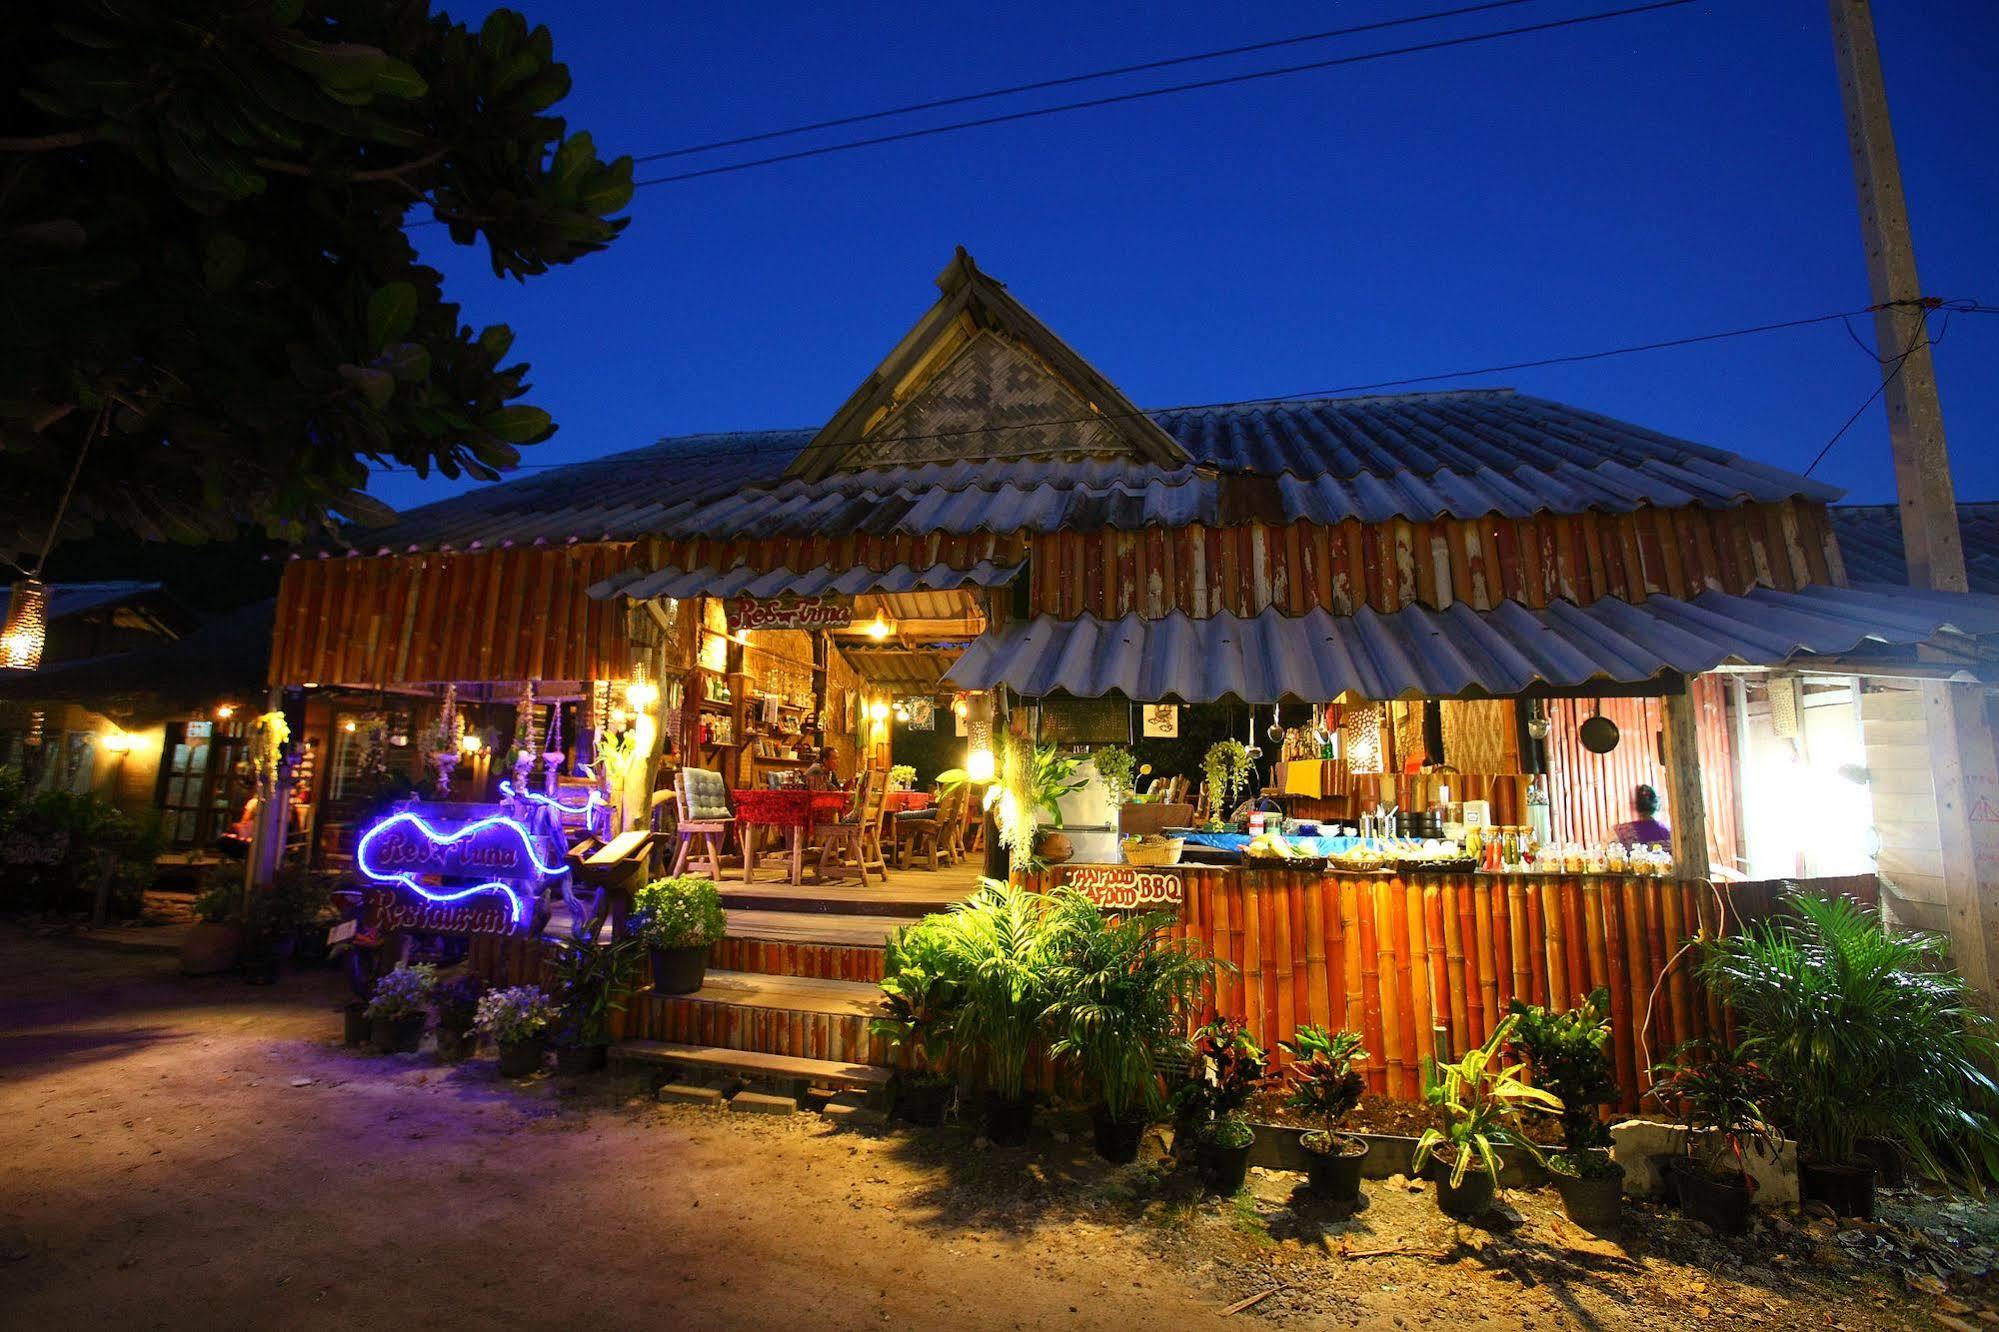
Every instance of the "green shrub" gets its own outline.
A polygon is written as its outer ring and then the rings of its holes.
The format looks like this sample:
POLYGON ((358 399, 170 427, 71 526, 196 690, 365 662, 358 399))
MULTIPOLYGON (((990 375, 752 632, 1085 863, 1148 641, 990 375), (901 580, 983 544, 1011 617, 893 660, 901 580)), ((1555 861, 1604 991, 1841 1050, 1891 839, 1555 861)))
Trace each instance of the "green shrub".
POLYGON ((1320 1125, 1317 1135, 1330 1135, 1358 1104, 1365 1091, 1365 1078, 1360 1068, 1367 1058, 1360 1034, 1346 1030, 1330 1032, 1321 1027, 1308 1025, 1297 1028, 1293 1041, 1279 1043, 1293 1059, 1284 1072, 1290 1088, 1287 1104, 1320 1125))
POLYGON ((436 983, 436 969, 431 963, 400 964, 378 981, 366 1011, 370 1018, 399 1019, 427 1012, 430 998, 436 983))
POLYGON ((641 887, 634 896, 630 930, 648 948, 661 951, 689 947, 709 947, 726 935, 726 919, 716 884, 707 878, 695 876, 678 876, 656 879, 641 887))
POLYGON ((531 1040, 544 1035, 555 1015, 547 995, 539 986, 522 985, 489 991, 477 1001, 475 1026, 478 1031, 500 1043, 512 1043, 531 1040))
POLYGON ((1556 1115, 1563 1129, 1565 1165, 1579 1175, 1606 1174, 1611 1166, 1600 1150, 1611 1146, 1611 1135, 1598 1110, 1617 1098, 1619 1090, 1607 1044, 1611 1034, 1608 1010, 1608 990, 1600 986, 1573 1010, 1551 1010, 1514 1000, 1510 1011, 1519 1020, 1513 1040, 1524 1056, 1535 1084, 1557 1097, 1563 1106, 1556 1115))
POLYGON ((941 1074, 961 990, 953 976, 948 936, 951 923, 947 916, 931 916, 895 930, 885 943, 884 978, 881 984, 883 1016, 870 1020, 870 1034, 887 1042, 892 1049, 910 1048, 922 1069, 941 1074))

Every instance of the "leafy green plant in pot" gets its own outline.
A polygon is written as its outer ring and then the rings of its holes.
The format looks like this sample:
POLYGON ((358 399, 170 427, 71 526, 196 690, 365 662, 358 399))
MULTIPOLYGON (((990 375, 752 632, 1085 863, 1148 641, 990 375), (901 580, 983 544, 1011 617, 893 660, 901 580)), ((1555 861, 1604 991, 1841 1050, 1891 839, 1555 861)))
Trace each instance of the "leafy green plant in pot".
POLYGON ((185 976, 216 975, 234 969, 240 961, 243 941, 242 913, 244 894, 240 872, 235 875, 217 874, 205 886, 192 904, 196 921, 184 938, 180 953, 180 969, 185 976))
POLYGON ((1734 1013, 1743 1048, 1776 1085, 1783 1116, 1799 1139, 1801 1194, 1844 1215, 1873 1217, 1877 1168, 1862 1150, 1867 1140, 1884 1140, 1906 1153, 1924 1173, 1981 1188, 1978 1172, 1999 1145, 1991 1116, 1999 1093, 1987 1071, 1999 1060, 1992 1019, 1982 1011, 1970 986, 1948 965, 1943 940, 1918 932, 1895 932, 1852 899, 1792 893, 1783 900, 1787 911, 1713 943, 1702 958, 1699 976, 1722 995, 1734 1013))
POLYGON ((994 880, 984 880, 978 893, 943 916, 944 946, 940 952, 945 974, 957 987, 957 1005, 950 1026, 950 1058, 963 1086, 986 1096, 986 1137, 998 1146, 1024 1144, 1030 1132, 1033 1100, 1026 1083, 1026 1066, 1044 1032, 1056 938, 1051 898, 994 880))
POLYGON ((1144 1129, 1163 1115, 1165 1106, 1164 1071, 1186 1068, 1193 1049, 1185 1033, 1190 1014, 1198 1009, 1215 973, 1216 963, 1173 935, 1176 917, 1162 912, 1117 919, 1082 894, 1062 889, 1055 896, 1056 960, 1050 972, 1051 1003, 1046 1017, 1054 1037, 1049 1052, 1073 1064, 1095 1096, 1092 1112, 1096 1150, 1104 1159, 1121 1165, 1135 1160, 1144 1129))
POLYGON ((436 983, 436 967, 427 963, 399 965, 379 979, 366 1010, 371 1023, 371 1040, 376 1050, 383 1054, 415 1052, 420 1045, 428 1020, 429 1002, 436 983))
POLYGON ((1673 1062, 1657 1067, 1650 1094, 1680 1117, 1684 1155, 1672 1163, 1682 1212, 1725 1235, 1745 1234, 1757 1181, 1747 1168, 1749 1154, 1765 1155, 1781 1150, 1782 1136, 1771 1124, 1764 1109, 1776 1088, 1765 1072, 1739 1050, 1726 1049, 1701 1039, 1684 1043, 1672 1052, 1673 1062))
POLYGON ((623 996, 637 969, 643 942, 633 935, 602 942, 592 938, 575 938, 562 942, 547 962, 555 977, 556 1018, 551 1032, 559 1073, 572 1075, 594 1071, 605 1066, 610 1037, 611 1014, 623 1011, 623 996))
POLYGON ((662 994, 690 994, 701 987, 712 946, 726 935, 726 919, 715 883, 699 876, 674 876, 651 880, 634 895, 630 929, 648 951, 654 992, 662 994))
POLYGON ((1025 870, 1037 861, 1058 864, 1073 856, 1073 845, 1064 832, 1059 800, 1086 785, 1077 774, 1086 756, 1066 755, 1056 744, 1038 745, 1011 737, 1000 747, 998 782, 987 789, 986 804, 993 811, 999 842, 1008 850, 1012 869, 1025 870))
POLYGON ((1204 1188, 1211 1193, 1231 1196, 1242 1188, 1255 1133, 1243 1110, 1251 1097, 1267 1082, 1268 1062, 1265 1053, 1238 1018, 1218 1018, 1195 1033, 1187 1078, 1176 1098, 1182 1121, 1193 1137, 1196 1166, 1204 1188))
POLYGON ((948 919, 935 915, 895 930, 886 941, 881 1015, 870 1021, 871 1034, 886 1041, 892 1051, 908 1051, 910 1063, 897 1075, 896 1114, 909 1122, 930 1127, 942 1123, 956 1085, 944 1066, 958 995, 957 984, 949 976, 948 919))
POLYGON ((432 1000, 436 1023, 437 1050, 439 1058, 449 1062, 460 1062, 475 1052, 477 1040, 474 1030, 479 1001, 489 988, 484 979, 475 975, 464 974, 437 985, 432 1000))
POLYGON ((1555 1096, 1563 1107, 1556 1115, 1563 1132, 1563 1151, 1548 1157, 1549 1172, 1569 1218, 1589 1230, 1614 1226, 1620 1211, 1624 1169, 1610 1158, 1611 1135, 1599 1108, 1614 1101, 1619 1093, 1608 1045, 1610 1032, 1607 989, 1599 987, 1574 1009, 1552 1010, 1514 1000, 1510 1011, 1518 1020, 1514 1040, 1536 1085, 1555 1096))
POLYGON ((545 1057, 547 1034, 556 1012, 540 986, 523 985, 492 990, 478 1000, 474 1029, 495 1041, 498 1049, 499 1074, 506 1077, 524 1077, 539 1070, 545 1057))
POLYGON ((1562 1104, 1552 1093, 1527 1083, 1525 1065, 1502 1066, 1501 1051, 1521 1019, 1511 1014, 1502 1019, 1483 1045, 1466 1052, 1459 1060, 1426 1070, 1425 1099, 1440 1110, 1443 1123, 1425 1130, 1417 1142, 1411 1166, 1419 1173, 1434 1161, 1440 1209, 1459 1218, 1476 1218, 1491 1209, 1502 1167, 1496 1147, 1518 1148, 1539 1161, 1545 1160, 1539 1148, 1517 1130, 1518 1115, 1529 1106, 1560 1112, 1562 1104))
POLYGON ((1308 1155, 1307 1172, 1311 1193, 1329 1202, 1358 1203, 1362 1168, 1369 1151, 1366 1141, 1337 1131, 1365 1093, 1365 1077, 1357 1066, 1367 1059, 1359 1034, 1344 1030, 1333 1032, 1310 1025, 1298 1027, 1294 1041, 1280 1043, 1293 1060, 1284 1070, 1290 1092, 1286 1103, 1319 1125, 1300 1136, 1300 1145, 1308 1155))

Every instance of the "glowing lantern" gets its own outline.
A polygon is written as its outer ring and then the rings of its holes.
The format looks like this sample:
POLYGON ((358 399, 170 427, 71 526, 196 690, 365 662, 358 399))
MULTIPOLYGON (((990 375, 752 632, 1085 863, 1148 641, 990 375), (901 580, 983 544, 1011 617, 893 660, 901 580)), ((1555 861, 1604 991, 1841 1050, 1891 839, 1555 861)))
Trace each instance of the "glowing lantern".
POLYGON ((0 669, 31 671, 40 666, 46 642, 48 598, 46 585, 37 579, 30 578, 13 583, 4 629, 0 629, 0 669))
POLYGON ((867 632, 870 637, 877 640, 885 640, 891 633, 893 628, 879 609, 876 616, 867 626, 867 632))

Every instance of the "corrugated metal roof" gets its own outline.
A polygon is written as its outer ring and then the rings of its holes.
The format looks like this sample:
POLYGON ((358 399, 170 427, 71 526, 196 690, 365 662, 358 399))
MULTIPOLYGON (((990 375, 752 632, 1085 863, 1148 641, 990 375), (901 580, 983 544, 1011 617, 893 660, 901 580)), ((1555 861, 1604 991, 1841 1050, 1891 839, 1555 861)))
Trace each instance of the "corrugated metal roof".
MULTIPOLYGON (((1894 505, 1834 506, 1830 512, 1847 574, 1854 581, 1906 583, 1907 575, 1899 513, 1894 505)), ((1962 543, 1970 591, 1977 593, 1999 593, 1999 502, 1970 502, 1957 505, 1962 543)))
POLYGON ((1462 517, 1697 505, 1714 507, 1787 498, 1835 499, 1838 489, 1739 456, 1512 390, 1486 389, 1151 412, 1196 461, 1174 469, 1134 459, 979 459, 960 456, 979 449, 980 438, 938 440, 935 461, 835 474, 814 482, 782 479, 784 471, 814 434, 808 430, 689 436, 495 485, 411 511, 387 529, 348 529, 357 549, 378 552, 636 538, 1050 531, 1227 522, 1462 517))
POLYGON ((1539 611, 1510 601, 1493 610, 1408 608, 1385 615, 1366 607, 1348 617, 1317 610, 1294 618, 1271 610, 1247 619, 1225 614, 1198 620, 1179 613, 1151 622, 1134 615, 1117 620, 1037 618, 982 637, 969 648, 947 678, 962 689, 985 689, 1004 684, 1029 697, 1061 692, 1089 698, 1117 692, 1138 701, 1326 701, 1350 690, 1368 698, 1517 694, 1533 685, 1577 686, 1598 680, 1635 684, 1666 672, 1697 673, 1727 663, 1777 666, 1802 653, 1842 653, 1869 641, 1908 645, 1944 632, 1999 634, 1999 598, 1911 591, 1907 588, 1810 586, 1798 593, 1760 589, 1744 596, 1709 591, 1690 601, 1658 596, 1639 604, 1606 598, 1583 608, 1561 601, 1539 611))
MULTIPOLYGON (((52 621, 98 609, 117 605, 162 590, 163 583, 128 580, 117 580, 85 583, 52 583, 47 585, 49 596, 48 618, 52 621)), ((0 583, 0 618, 5 616, 11 598, 11 588, 0 583)))
POLYGON ((655 571, 632 568, 590 586, 587 594, 598 599, 620 596, 643 600, 661 596, 682 599, 698 596, 768 598, 782 596, 854 595, 871 592, 909 593, 952 589, 969 584, 981 587, 1000 586, 1010 581, 1024 566, 1019 563, 1000 565, 984 560, 967 570, 939 564, 918 571, 905 564, 882 572, 866 568, 756 571, 749 568, 704 566, 690 570, 669 567, 655 571))

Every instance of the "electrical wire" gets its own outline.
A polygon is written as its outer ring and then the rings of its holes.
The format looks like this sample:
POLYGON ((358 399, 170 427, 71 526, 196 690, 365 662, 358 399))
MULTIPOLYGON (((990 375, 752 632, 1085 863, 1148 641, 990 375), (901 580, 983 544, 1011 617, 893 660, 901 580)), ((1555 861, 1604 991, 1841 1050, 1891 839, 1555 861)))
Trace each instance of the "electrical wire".
MULTIPOLYGON (((1105 412, 898 436, 898 442, 967 438, 1067 424, 1086 424, 1137 418, 1153 419, 1178 413, 1231 408, 1284 405, 1438 381, 1588 362, 1612 357, 1685 347, 1845 320, 1875 311, 1871 307, 1771 322, 1708 333, 1508 363, 1469 368, 1291 393, 1185 404, 1123 412, 1105 412)), ((674 452, 673 459, 689 461, 778 454, 795 459, 817 449, 847 447, 842 442, 784 448, 762 448, 742 444, 712 449, 694 449, 674 452)), ((571 467, 610 460, 601 459, 515 464, 510 472, 571 467)), ((1980 309, 1970 302, 1929 300, 1929 307, 1953 313, 1980 309)), ((913 464, 960 461, 955 455, 935 455, 901 460, 913 464)), ((374 468, 377 473, 409 472, 409 467, 374 468)))
POLYGON ((976 102, 1297 45, 1516 6, 1532 0, 1488 0, 1482 3, 1417 15, 1234 46, 920 102, 635 156, 634 162, 643 163, 703 153, 976 102))
POLYGON ((1966 308, 1982 313, 1975 305, 1967 307, 1952 303, 1941 303, 1930 308, 1942 309, 1944 322, 1934 339, 1928 332, 1927 310, 1922 321, 1920 335, 1910 347, 1895 357, 1883 358, 1875 351, 1866 347, 1848 325, 1847 331, 1861 349, 1886 370, 1870 394, 1849 416, 1821 448, 1802 475, 1809 477, 1831 450, 1864 413, 1896 382, 1909 359, 1921 350, 1938 346, 1947 334, 1952 314, 1966 308))
POLYGON ((1125 104, 1162 97, 1456 47, 1567 28, 1683 6, 1696 0, 1653 0, 1649 3, 1608 11, 1292 65, 1153 88, 931 126, 756 158, 742 162, 635 180, 634 189, 722 175, 789 162, 1081 110, 1125 104))

